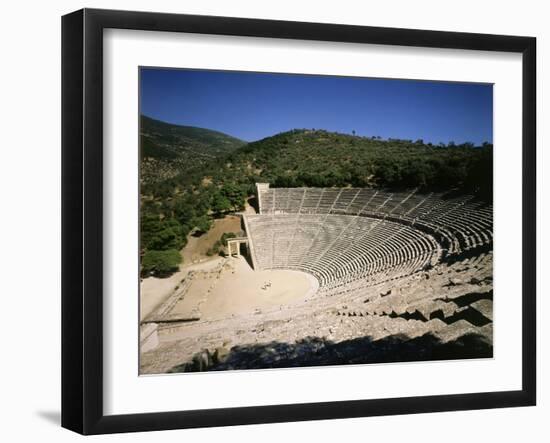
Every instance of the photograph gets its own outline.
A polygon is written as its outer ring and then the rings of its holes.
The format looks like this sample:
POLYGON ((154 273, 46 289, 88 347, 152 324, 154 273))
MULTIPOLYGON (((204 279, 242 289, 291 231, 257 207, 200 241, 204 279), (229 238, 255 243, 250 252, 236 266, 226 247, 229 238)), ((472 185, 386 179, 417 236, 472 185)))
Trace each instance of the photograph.
POLYGON ((493 358, 493 84, 272 73, 143 67, 139 67, 140 275, 140 375, 174 373, 487 358, 493 358))

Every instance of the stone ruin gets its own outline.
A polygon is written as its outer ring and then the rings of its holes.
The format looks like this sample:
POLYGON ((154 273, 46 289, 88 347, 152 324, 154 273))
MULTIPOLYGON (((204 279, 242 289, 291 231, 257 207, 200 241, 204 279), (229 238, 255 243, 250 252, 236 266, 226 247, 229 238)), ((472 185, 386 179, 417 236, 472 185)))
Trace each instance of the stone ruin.
MULTIPOLYGON (((318 291, 302 303, 275 310, 213 321, 178 321, 169 318, 170 297, 148 322, 148 336, 142 339, 141 372, 148 373, 304 366, 337 364, 492 357, 493 284, 492 280, 493 238, 492 205, 474 198, 452 192, 423 194, 413 190, 394 192, 363 188, 270 188, 268 184, 258 184, 259 214, 243 214, 251 264, 258 270, 281 269, 299 270, 315 277, 319 283, 318 291)), ((172 301, 184 295, 172 295, 172 301)))

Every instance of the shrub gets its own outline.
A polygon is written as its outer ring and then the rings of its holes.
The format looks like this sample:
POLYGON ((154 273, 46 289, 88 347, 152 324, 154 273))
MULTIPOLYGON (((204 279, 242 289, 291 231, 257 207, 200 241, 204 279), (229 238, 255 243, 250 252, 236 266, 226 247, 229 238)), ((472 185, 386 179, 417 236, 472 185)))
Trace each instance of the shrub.
POLYGON ((228 233, 223 233, 220 239, 217 243, 221 244, 219 245, 227 246, 227 241, 228 239, 237 237, 237 235, 235 233, 231 232, 226 232, 228 233))
POLYGON ((204 215, 205 216, 196 217, 193 221, 198 233, 204 233, 208 232, 208 231, 212 225, 212 221, 208 216, 204 215))
POLYGON ((182 257, 178 250, 172 249, 162 251, 154 250, 145 251, 141 261, 142 273, 143 276, 153 275, 161 277, 167 276, 178 270, 179 265, 182 261, 182 257))
POLYGON ((141 235, 141 247, 150 250, 158 250, 179 249, 185 245, 187 241, 186 237, 189 228, 180 224, 176 219, 168 218, 161 220, 158 215, 144 214, 141 218, 140 237, 141 235))

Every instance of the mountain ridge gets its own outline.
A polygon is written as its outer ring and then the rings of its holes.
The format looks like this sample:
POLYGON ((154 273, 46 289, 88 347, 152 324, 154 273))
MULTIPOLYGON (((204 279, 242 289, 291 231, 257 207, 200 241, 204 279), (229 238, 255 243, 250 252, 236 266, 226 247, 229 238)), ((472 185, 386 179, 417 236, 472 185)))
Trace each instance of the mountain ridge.
POLYGON ((221 157, 245 144, 245 142, 222 132, 199 127, 171 124, 142 115, 140 119, 140 141, 141 179, 142 183, 154 183, 174 177, 191 169, 202 166, 217 157, 221 157))
POLYGON ((165 128, 172 131, 176 130, 187 131, 191 137, 195 132, 195 136, 201 132, 221 136, 239 143, 247 143, 247 142, 236 137, 218 130, 195 126, 172 123, 167 122, 147 116, 142 114, 140 117, 140 130, 144 128, 165 128))
POLYGON ((375 136, 368 137, 345 134, 318 129, 293 129, 242 146, 228 154, 226 162, 219 174, 241 182, 246 177, 248 182, 269 182, 278 187, 291 187, 310 186, 314 187, 371 186, 397 187, 446 188, 462 185, 471 187, 487 186, 489 177, 492 173, 492 144, 475 147, 472 143, 440 145, 435 145, 418 140, 389 139, 385 140, 375 136))

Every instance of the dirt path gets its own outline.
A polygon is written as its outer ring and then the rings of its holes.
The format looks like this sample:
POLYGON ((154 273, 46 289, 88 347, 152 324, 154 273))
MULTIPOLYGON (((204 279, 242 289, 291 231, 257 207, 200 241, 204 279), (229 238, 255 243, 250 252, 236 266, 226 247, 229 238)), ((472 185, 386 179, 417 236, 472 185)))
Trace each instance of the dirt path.
POLYGON ((189 271, 196 270, 210 270, 216 267, 224 258, 219 257, 213 257, 206 261, 181 267, 179 271, 167 278, 162 278, 150 277, 142 280, 140 284, 140 320, 142 320, 164 301, 174 290, 177 285, 185 278, 189 271))

